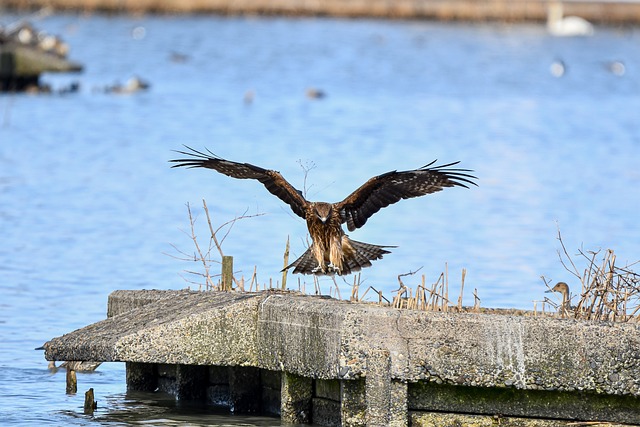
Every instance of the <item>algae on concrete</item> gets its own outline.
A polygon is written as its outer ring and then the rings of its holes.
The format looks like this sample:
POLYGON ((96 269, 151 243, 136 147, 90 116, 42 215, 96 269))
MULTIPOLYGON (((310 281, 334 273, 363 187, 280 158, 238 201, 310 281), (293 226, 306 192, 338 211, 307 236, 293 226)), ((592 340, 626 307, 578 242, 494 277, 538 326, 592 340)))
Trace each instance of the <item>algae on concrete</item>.
POLYGON ((577 413, 585 420, 611 420, 629 423, 640 424, 640 400, 635 396, 626 396, 604 395, 591 392, 578 392, 531 390, 518 389, 513 387, 474 387, 439 384, 431 382, 409 383, 408 392, 411 411, 435 411, 448 413, 503 414, 520 417, 534 417, 564 419, 574 419, 577 413))
POLYGON ((296 424, 297 423, 309 423, 312 419, 312 409, 311 405, 313 394, 313 379, 284 372, 282 378, 282 391, 281 414, 281 418, 284 422, 296 424))

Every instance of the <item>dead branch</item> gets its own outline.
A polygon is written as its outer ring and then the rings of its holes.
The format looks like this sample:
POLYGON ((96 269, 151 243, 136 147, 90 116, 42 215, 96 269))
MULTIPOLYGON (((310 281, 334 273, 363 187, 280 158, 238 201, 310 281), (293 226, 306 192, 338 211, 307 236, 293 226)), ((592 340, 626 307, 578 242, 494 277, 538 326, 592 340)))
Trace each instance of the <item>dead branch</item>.
POLYGON ((214 285, 209 273, 209 265, 199 246, 197 238, 195 231, 195 220, 192 215, 191 208, 189 203, 187 203, 187 208, 189 217, 191 233, 191 237, 196 249, 198 256, 198 260, 202 262, 205 272, 204 274, 206 286, 207 289, 213 289, 214 285))
MULTIPOLYGON (((602 251, 586 251, 581 247, 578 252, 578 256, 584 260, 586 266, 581 275, 574 261, 567 251, 559 231, 558 236, 564 255, 559 250, 560 261, 567 271, 578 278, 582 287, 579 300, 575 308, 566 303, 561 306, 563 312, 567 311, 570 316, 576 318, 596 320, 623 321, 637 320, 640 309, 640 276, 631 270, 631 266, 636 265, 640 260, 621 267, 617 265, 617 257, 613 250, 608 249, 601 254, 602 251)), ((544 284, 549 287, 546 279, 544 284)))

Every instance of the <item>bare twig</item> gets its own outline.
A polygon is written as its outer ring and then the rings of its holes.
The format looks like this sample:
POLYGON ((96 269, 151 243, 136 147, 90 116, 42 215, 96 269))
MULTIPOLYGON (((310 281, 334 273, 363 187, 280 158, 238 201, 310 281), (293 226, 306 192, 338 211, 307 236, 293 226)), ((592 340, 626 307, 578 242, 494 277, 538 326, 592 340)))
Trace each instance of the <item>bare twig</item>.
MULTIPOLYGON (((216 263, 220 264, 224 255, 222 248, 222 244, 237 220, 265 215, 261 213, 246 216, 246 212, 230 221, 224 223, 216 229, 213 227, 209 210, 205 200, 203 199, 203 208, 206 215, 209 233, 209 245, 206 249, 200 245, 196 231, 196 218, 189 203, 186 204, 189 218, 190 229, 189 232, 185 232, 193 242, 195 249, 193 254, 180 250, 177 246, 171 245, 179 255, 168 255, 181 261, 198 262, 202 264, 204 273, 199 273, 192 271, 186 271, 188 274, 205 277, 205 290, 213 290, 218 289, 218 284, 215 284, 213 280, 214 275, 211 274, 211 264, 216 263), (216 248, 220 256, 220 260, 212 259, 211 254, 214 247, 216 248), (224 236, 219 238, 220 233, 226 229, 224 236)), ((244 279, 238 280, 233 274, 232 279, 240 288, 244 288, 244 279)), ((195 283, 186 279, 184 280, 190 283, 195 283)), ((255 277, 255 270, 252 281, 252 283, 255 277)))
MULTIPOLYGON (((582 274, 578 274, 578 268, 567 251, 559 231, 558 236, 563 252, 558 251, 562 265, 566 270, 578 278, 581 284, 580 299, 574 308, 568 302, 562 304, 562 312, 566 312, 572 317, 577 318, 598 320, 623 321, 637 320, 640 309, 640 276, 632 271, 631 267, 639 261, 620 267, 616 264, 617 257, 613 250, 607 249, 601 256, 601 251, 586 251, 582 248, 578 251, 578 255, 585 260, 586 266, 582 274), (598 261, 599 256, 603 257, 598 261)), ((548 283, 544 281, 548 288, 548 283)))
POLYGON ((303 170, 304 174, 303 183, 303 194, 306 198, 308 192, 312 186, 307 187, 307 181, 309 173, 311 170, 315 169, 316 165, 315 163, 311 161, 307 161, 303 166, 303 164, 302 160, 298 160, 298 163, 303 170))
POLYGON ((207 261, 200 248, 195 231, 195 221, 192 215, 191 208, 189 203, 187 203, 187 208, 189 217, 191 232, 191 237, 196 249, 198 256, 198 260, 202 262, 205 273, 204 274, 207 289, 213 289, 214 285, 209 272, 209 265, 207 261))
POLYGON ((564 263, 560 254, 560 252, 558 252, 559 255, 562 263, 566 270, 571 273, 575 275, 576 277, 580 278, 580 275, 575 265, 571 259, 562 240, 561 234, 560 231, 558 223, 557 225, 558 235, 557 239, 561 242, 561 246, 565 255, 570 262, 573 268, 573 270, 569 269, 564 263))

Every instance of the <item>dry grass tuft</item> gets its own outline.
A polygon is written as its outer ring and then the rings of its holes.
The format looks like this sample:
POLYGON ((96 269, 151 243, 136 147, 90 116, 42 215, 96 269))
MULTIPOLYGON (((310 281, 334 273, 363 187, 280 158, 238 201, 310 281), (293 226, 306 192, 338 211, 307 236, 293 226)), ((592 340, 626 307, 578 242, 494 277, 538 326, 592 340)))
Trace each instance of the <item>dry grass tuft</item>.
MULTIPOLYGON (((462 303, 466 274, 466 269, 462 269, 460 289, 460 293, 454 306, 449 296, 450 287, 449 282, 448 267, 445 263, 445 271, 440 274, 436 281, 429 286, 426 282, 425 274, 421 276, 421 283, 416 286, 415 290, 404 283, 401 278, 414 275, 421 269, 398 275, 398 280, 400 287, 395 292, 391 305, 396 308, 400 308, 427 311, 450 312, 460 312, 465 310, 462 303)), ((479 311, 480 305, 480 300, 477 295, 477 288, 474 291, 474 309, 479 311)))

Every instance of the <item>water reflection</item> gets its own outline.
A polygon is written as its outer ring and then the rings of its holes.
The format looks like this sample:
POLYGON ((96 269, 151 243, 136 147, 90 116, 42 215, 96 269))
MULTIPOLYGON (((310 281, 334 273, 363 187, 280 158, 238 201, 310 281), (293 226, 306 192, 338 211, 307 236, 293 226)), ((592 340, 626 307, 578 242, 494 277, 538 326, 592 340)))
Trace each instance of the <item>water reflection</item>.
POLYGON ((128 425, 160 425, 167 426, 178 425, 201 426, 281 426, 279 418, 255 416, 229 415, 228 410, 216 410, 210 406, 193 402, 176 401, 173 396, 162 393, 128 392, 122 395, 111 395, 106 398, 104 410, 94 413, 93 419, 102 423, 111 425, 115 424, 128 425))

